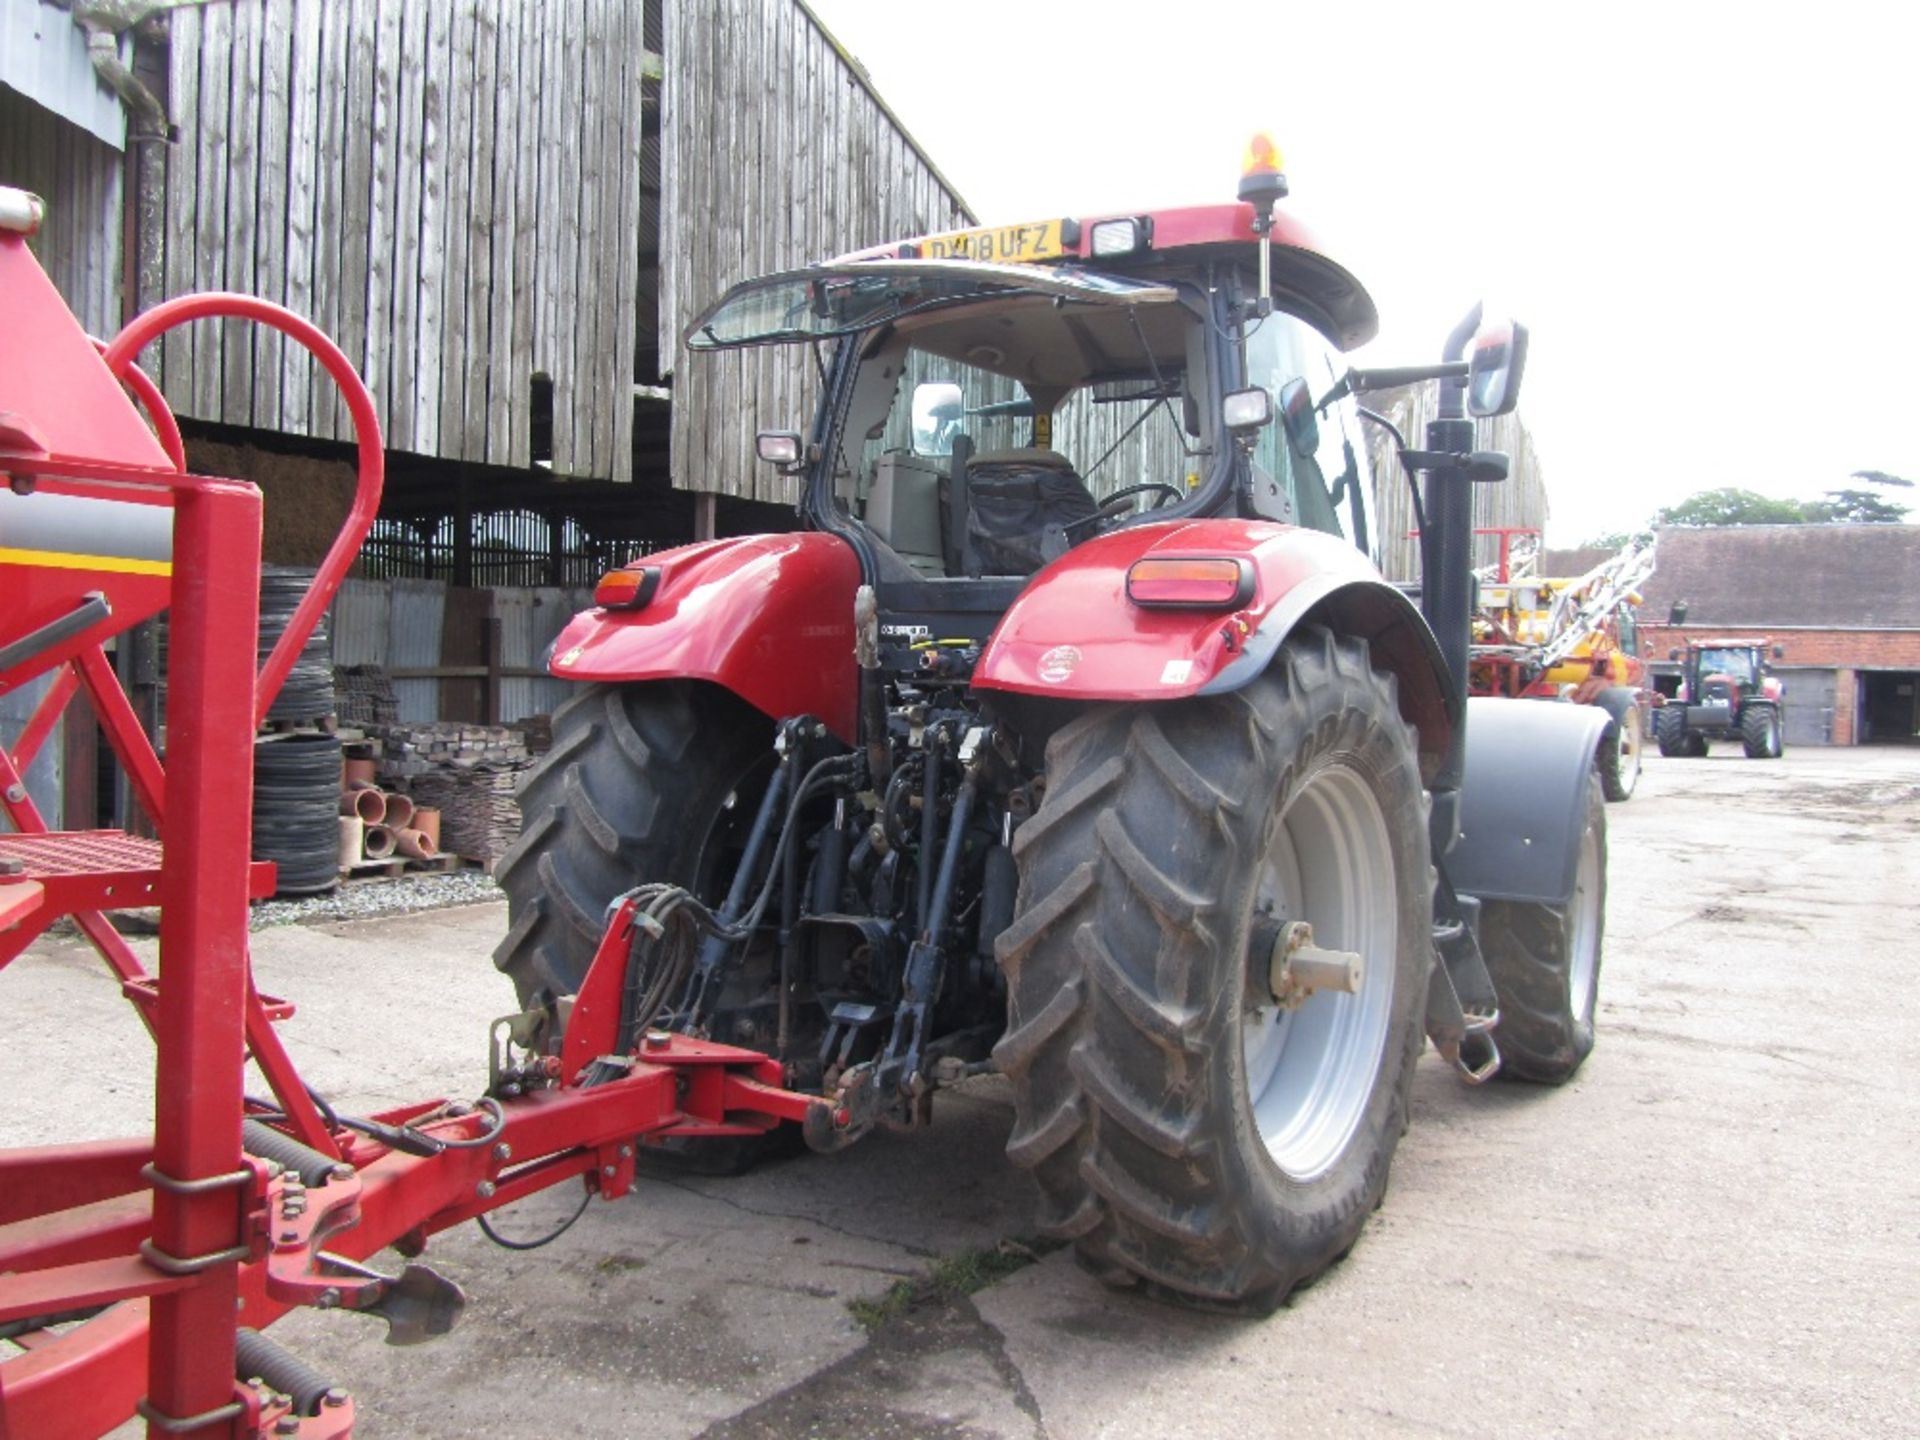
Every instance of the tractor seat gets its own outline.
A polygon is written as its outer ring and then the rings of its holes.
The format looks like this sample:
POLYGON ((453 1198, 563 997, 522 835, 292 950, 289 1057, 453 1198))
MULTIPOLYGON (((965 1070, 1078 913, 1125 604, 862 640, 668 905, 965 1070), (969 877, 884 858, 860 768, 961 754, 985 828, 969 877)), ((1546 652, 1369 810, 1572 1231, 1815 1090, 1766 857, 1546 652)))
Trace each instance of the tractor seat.
POLYGON ((969 575, 1031 575, 1064 553, 1071 545, 1065 527, 1098 514, 1098 503, 1066 457, 1049 448, 1029 447, 979 452, 965 463, 965 531, 961 545, 964 572, 969 575))

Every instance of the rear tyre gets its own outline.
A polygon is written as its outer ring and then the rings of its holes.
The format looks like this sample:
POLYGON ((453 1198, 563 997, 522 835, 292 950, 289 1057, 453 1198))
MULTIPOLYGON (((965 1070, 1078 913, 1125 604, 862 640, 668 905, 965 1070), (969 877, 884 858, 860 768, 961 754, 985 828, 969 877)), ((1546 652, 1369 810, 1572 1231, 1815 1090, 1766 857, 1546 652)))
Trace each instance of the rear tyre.
MULTIPOLYGON (((494 953, 495 965, 512 979, 523 1010, 576 991, 602 936, 607 903, 616 895, 647 881, 671 881, 715 900, 731 878, 728 862, 754 815, 771 757, 772 722, 725 691, 687 681, 584 686, 553 714, 553 746, 522 782, 517 798, 524 825, 494 873, 509 902, 509 929, 494 953)), ((793 1149, 795 1126, 783 1126, 764 1137, 672 1141, 649 1151, 697 1174, 732 1175, 793 1149)))
POLYGON ((1482 952, 1498 996, 1500 1017, 1495 1035, 1502 1057, 1502 1077, 1555 1085, 1572 1078, 1593 1048, 1595 1010, 1604 931, 1606 875, 1606 812, 1598 780, 1591 784, 1582 830, 1574 893, 1565 905, 1490 900, 1483 902, 1480 937, 1482 952))
POLYGON ((605 907, 614 896, 645 881, 669 881, 702 890, 740 816, 750 823, 757 789, 743 794, 770 753, 772 722, 723 691, 684 682, 585 686, 554 713, 552 747, 522 782, 517 798, 523 829, 494 872, 509 904, 509 929, 494 954, 496 966, 513 980, 522 1007, 531 1008, 578 989, 603 931, 605 907))
POLYGON ((1061 729, 1048 745, 1046 800, 1013 841, 1021 879, 1016 917, 995 948, 1009 982, 1010 1024, 995 1057, 1013 1085, 1017 1116, 1008 1154, 1038 1180, 1045 1232, 1074 1242, 1082 1263, 1106 1280, 1208 1308, 1265 1313, 1348 1251, 1383 1194, 1393 1152, 1404 1129, 1429 967, 1431 886, 1426 810, 1412 733, 1398 712, 1394 679, 1372 670, 1366 644, 1315 630, 1289 640, 1268 672, 1240 693, 1160 704, 1097 707, 1061 729), (1255 918, 1258 912, 1310 922, 1318 945, 1361 952, 1365 971, 1356 993, 1317 993, 1289 1011, 1276 1007, 1267 982, 1267 956, 1249 953, 1255 918))
MULTIPOLYGON (((1699 738, 1686 732, 1684 711, 1679 707, 1669 705, 1655 711, 1655 736, 1661 756, 1669 758, 1682 758, 1696 753, 1689 747, 1699 738)), ((1698 753, 1704 753, 1703 743, 1698 753)))
POLYGON ((1749 705, 1743 711, 1739 722, 1744 751, 1747 758, 1778 758, 1783 752, 1780 718, 1777 710, 1771 705, 1749 705))
POLYGON ((1596 762, 1605 797, 1608 801, 1621 802, 1631 797, 1641 775, 1644 734, 1641 712, 1637 705, 1630 704, 1612 719, 1602 734, 1596 754, 1596 762))

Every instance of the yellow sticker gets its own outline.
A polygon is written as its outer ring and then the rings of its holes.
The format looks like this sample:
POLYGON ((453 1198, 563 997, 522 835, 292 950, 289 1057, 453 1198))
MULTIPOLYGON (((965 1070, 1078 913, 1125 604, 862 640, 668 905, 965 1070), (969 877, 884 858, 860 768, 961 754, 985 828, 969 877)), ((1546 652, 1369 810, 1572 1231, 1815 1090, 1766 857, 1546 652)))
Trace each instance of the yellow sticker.
POLYGON ((575 645, 565 652, 558 656, 555 663, 559 666, 571 666, 576 663, 583 653, 584 645, 575 645))
POLYGON ((957 259, 996 263, 1022 263, 1056 258, 1062 255, 1061 221, 1052 221, 958 231, 930 237, 921 242, 922 259, 957 259))

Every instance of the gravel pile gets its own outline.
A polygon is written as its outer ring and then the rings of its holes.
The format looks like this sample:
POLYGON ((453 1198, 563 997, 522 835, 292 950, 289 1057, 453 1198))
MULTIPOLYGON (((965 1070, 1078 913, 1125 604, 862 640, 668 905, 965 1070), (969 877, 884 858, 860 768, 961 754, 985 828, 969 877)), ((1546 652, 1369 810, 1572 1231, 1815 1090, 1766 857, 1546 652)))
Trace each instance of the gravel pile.
POLYGON ((250 928, 256 929, 301 922, 361 919, 498 900, 504 897, 490 876, 478 870, 463 870, 446 873, 420 873, 389 880, 344 885, 332 893, 308 897, 264 902, 253 907, 250 928))

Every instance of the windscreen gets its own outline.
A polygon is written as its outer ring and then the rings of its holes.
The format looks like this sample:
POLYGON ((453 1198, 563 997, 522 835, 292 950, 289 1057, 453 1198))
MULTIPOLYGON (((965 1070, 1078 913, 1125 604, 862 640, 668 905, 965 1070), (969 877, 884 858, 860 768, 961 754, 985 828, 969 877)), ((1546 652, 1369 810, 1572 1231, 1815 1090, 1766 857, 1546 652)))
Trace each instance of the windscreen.
POLYGON ((821 267, 766 277, 737 286, 690 326, 685 339, 692 350, 706 350, 809 341, 858 332, 932 309, 973 299, 1027 292, 1088 303, 1153 304, 1174 300, 1172 288, 1094 272, 1069 268, 953 262, 869 261, 835 268, 821 267))

